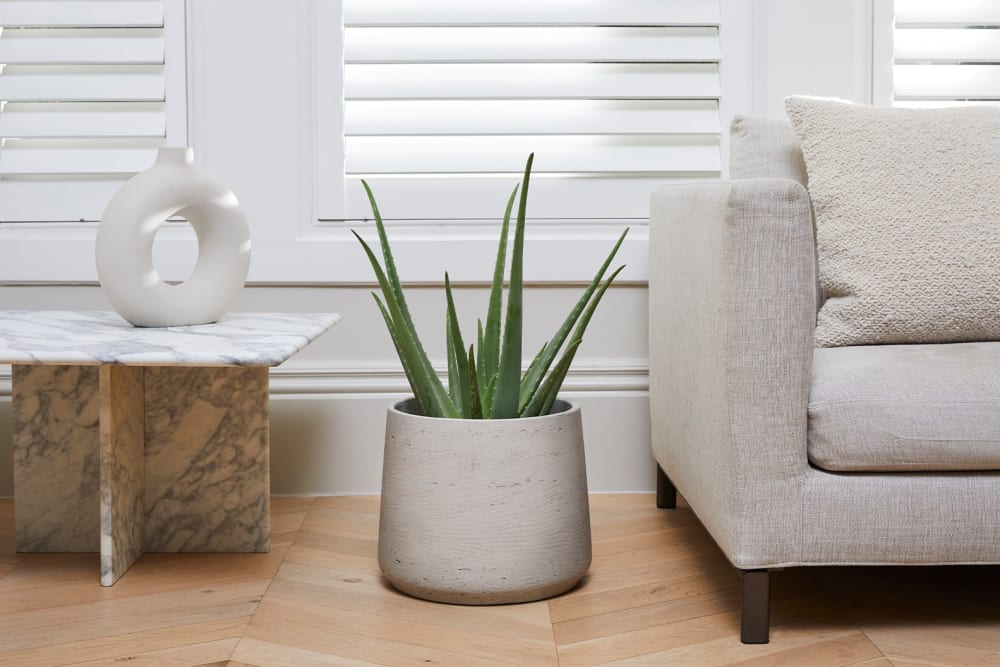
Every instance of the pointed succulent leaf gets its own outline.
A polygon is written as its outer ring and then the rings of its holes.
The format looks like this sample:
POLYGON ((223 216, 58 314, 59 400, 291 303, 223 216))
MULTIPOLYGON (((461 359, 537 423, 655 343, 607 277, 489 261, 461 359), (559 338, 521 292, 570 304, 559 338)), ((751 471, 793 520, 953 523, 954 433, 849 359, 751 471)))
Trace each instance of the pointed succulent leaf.
MULTIPOLYGON (((574 348, 582 342, 583 335, 597 306, 612 283, 625 267, 621 266, 612 273, 590 300, 580 317, 577 325, 569 342, 569 346, 574 348)), ((521 406, 523 411, 526 405, 533 401, 545 391, 542 383, 539 383, 521 406)), ((569 347, 563 354, 562 360, 567 358, 569 347)), ((559 386, 554 390, 558 392, 559 386)))
POLYGON ((623 271, 626 266, 622 265, 615 270, 601 286, 588 304, 577 325, 570 341, 572 343, 581 341, 588 325, 597 307, 604 295, 618 275, 623 271))
MULTIPOLYGON (((477 376, 476 372, 470 372, 470 385, 469 390, 468 403, 471 407, 470 419, 482 419, 483 415, 477 376)), ((470 369, 476 368, 476 360, 474 352, 474 346, 470 344, 468 354, 468 361, 470 369)))
POLYGON ((485 389, 483 393, 486 399, 484 405, 483 415, 485 419, 491 418, 492 409, 497 376, 495 373, 488 381, 485 389))
POLYGON ((463 412, 462 399, 459 389, 460 385, 458 365, 455 355, 452 314, 449 309, 446 313, 446 321, 445 325, 446 335, 446 351, 448 370, 448 392, 451 399, 457 410, 461 413, 463 412))
POLYGON ((385 271, 390 286, 397 301, 404 320, 410 328, 414 330, 414 325, 403 293, 396 266, 387 235, 373 192, 366 181, 362 179, 362 184, 368 197, 375 221, 377 233, 379 238, 381 250, 385 264, 385 271))
POLYGON ((555 367, 532 398, 520 413, 519 417, 533 417, 547 414, 564 381, 569 368, 581 341, 574 341, 567 348, 564 354, 555 367))
POLYGON ((523 255, 527 198, 531 169, 534 156, 532 152, 527 161, 522 184, 512 252, 507 304, 506 320, 504 326, 495 392, 490 417, 496 419, 513 418, 517 416, 519 404, 521 355, 522 350, 523 300, 523 255))
POLYGON ((583 341, 583 334, 604 294, 625 267, 620 265, 608 278, 590 301, 574 331, 567 348, 559 362, 542 384, 529 399, 528 403, 536 402, 541 398, 541 403, 537 409, 541 410, 540 414, 547 414, 561 387, 577 349, 583 341), (565 369, 560 377, 558 369, 565 364, 565 369), (557 377, 557 383, 553 386, 549 385, 557 377))
POLYGON ((475 368, 476 377, 478 388, 478 396, 482 411, 485 413, 486 407, 486 395, 482 393, 485 389, 488 379, 483 356, 484 340, 484 333, 483 324, 481 319, 477 319, 477 348, 479 352, 474 368, 475 368))
POLYGON ((351 231, 361 244, 376 275, 377 280, 382 290, 388 312, 394 325, 399 345, 399 355, 404 366, 411 369, 408 378, 416 393, 420 392, 418 400, 423 408, 427 408, 427 416, 450 417, 457 418, 459 414, 430 363, 412 326, 408 325, 386 275, 371 248, 357 232, 351 231))
POLYGON ((480 379, 490 377, 497 372, 500 354, 500 342, 502 311, 502 291, 506 266, 507 245, 509 234, 509 222, 518 190, 519 184, 513 190, 508 200, 502 224, 488 306, 484 338, 479 347, 480 358, 483 368, 480 379))
POLYGON ((398 357, 399 357, 412 392, 420 405, 422 413, 426 414, 428 408, 421 403, 421 396, 413 382, 411 371, 405 357, 401 352, 399 341, 396 331, 396 328, 384 304, 377 294, 372 291, 372 295, 384 320, 398 357))
POLYGON ((455 405, 465 418, 471 418, 472 412, 472 406, 468 400, 470 392, 472 369, 469 365, 465 347, 458 321, 449 276, 445 273, 445 287, 447 302, 448 321, 450 326, 448 338, 450 347, 449 352, 449 359, 454 359, 456 369, 455 384, 451 391, 455 405))
POLYGON ((540 356, 529 368, 522 381, 519 395, 521 409, 538 390, 544 376, 547 372, 563 344, 593 295, 629 230, 625 229, 622 233, 592 281, 571 310, 550 343, 540 356))
POLYGON ((537 365, 540 361, 549 343, 546 340, 543 344, 525 372, 524 376, 522 379, 522 387, 523 385, 523 379, 531 375, 533 370, 537 365))

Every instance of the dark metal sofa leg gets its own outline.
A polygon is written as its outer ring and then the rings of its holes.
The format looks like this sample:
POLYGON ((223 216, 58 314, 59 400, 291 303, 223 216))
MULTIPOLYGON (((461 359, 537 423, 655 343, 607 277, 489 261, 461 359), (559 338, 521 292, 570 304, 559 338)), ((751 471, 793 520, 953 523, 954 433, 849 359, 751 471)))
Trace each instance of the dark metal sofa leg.
POLYGON ((657 463, 657 479, 656 504, 657 508, 676 508, 676 488, 667 476, 661 467, 657 463))
POLYGON ((742 570, 741 642, 745 644, 766 644, 769 640, 770 577, 769 570, 742 570))

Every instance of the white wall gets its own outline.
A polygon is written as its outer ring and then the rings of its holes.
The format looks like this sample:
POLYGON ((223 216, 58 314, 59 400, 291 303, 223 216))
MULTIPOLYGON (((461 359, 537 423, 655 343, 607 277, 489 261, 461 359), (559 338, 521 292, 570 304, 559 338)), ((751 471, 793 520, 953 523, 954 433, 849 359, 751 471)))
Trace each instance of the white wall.
POLYGON ((783 100, 787 95, 800 94, 841 98, 862 103, 872 103, 872 14, 875 4, 892 0, 749 0, 753 6, 752 29, 752 87, 751 96, 753 113, 776 118, 785 118, 783 100))
MULTIPOLYGON (((405 394, 407 386, 366 286, 256 284, 245 289, 234 311, 330 311, 342 313, 343 321, 328 334, 272 374, 272 484, 274 493, 376 493, 379 487, 385 406, 405 394)), ((210 69, 195 78, 192 89, 192 141, 204 164, 236 190, 255 225, 255 239, 280 237, 282 225, 308 227, 311 208, 306 204, 314 186, 308 173, 310 146, 301 145, 300 123, 310 116, 295 96, 296 81, 284 81, 283 99, 269 99, 254 72, 226 54, 227 31, 242 28, 229 22, 207 21, 192 32, 194 58, 203 57, 210 69), (223 95, 207 81, 232 67, 223 95)), ((583 404, 590 487, 594 492, 652 490, 654 473, 649 448, 646 366, 647 352, 646 287, 632 283, 613 288, 598 311, 566 385, 566 395, 583 404)), ((872 0, 753 0, 747 44, 753 74, 748 108, 729 111, 783 117, 781 99, 792 93, 840 96, 865 101, 870 93, 870 37, 863 33, 872 0)), ((96 285, 10 285, 0 286, 0 309, 104 309, 108 307, 96 285)), ((579 287, 535 285, 526 293, 526 334, 533 348, 552 334, 581 291, 579 287)), ((416 287, 410 292, 415 317, 432 357, 440 358, 443 347, 443 300, 439 285, 416 287)), ((278 58, 293 72, 299 64, 295 17, 273 21, 268 32, 268 58, 278 58)), ((0 366, 0 495, 10 495, 9 369, 0 366)), ((482 287, 460 287, 456 296, 460 313, 468 323, 485 310, 486 292, 482 287)), ((198 5, 239 16, 263 0, 217 0, 198 5)), ((332 253, 328 262, 348 261, 332 253)), ((552 262, 575 260, 554 255, 552 262)))

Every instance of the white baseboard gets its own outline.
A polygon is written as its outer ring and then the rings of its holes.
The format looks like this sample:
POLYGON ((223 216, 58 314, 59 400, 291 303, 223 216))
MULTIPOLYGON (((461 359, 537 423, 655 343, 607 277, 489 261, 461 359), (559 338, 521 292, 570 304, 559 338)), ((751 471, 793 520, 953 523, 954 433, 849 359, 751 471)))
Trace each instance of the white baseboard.
MULTIPOLYGON (((271 477, 273 493, 297 495, 373 494, 380 490, 385 408, 409 393, 408 383, 397 363, 389 361, 365 365, 293 365, 271 369, 271 477)), ((645 492, 653 489, 655 467, 650 453, 648 415, 648 383, 645 359, 585 359, 570 371, 561 395, 582 405, 587 454, 589 487, 592 492, 645 492)), ((0 497, 11 494, 10 417, 10 368, 0 366, 0 497)))

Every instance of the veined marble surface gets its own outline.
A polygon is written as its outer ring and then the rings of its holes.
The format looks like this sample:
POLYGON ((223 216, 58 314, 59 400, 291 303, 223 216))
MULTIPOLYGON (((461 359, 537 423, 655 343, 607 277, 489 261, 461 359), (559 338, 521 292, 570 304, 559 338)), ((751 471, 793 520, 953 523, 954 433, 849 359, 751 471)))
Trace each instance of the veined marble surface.
POLYGON ((146 368, 145 373, 145 543, 146 551, 260 552, 269 549, 269 473, 268 372, 266 368, 146 368))
POLYGON ((12 412, 13 420, 13 464, 18 552, 86 552, 99 550, 99 483, 100 479, 98 367, 78 366, 15 366, 13 376, 12 412))
POLYGON ((131 567, 144 551, 144 483, 146 462, 144 455, 144 386, 146 369, 141 367, 105 366, 100 369, 100 432, 99 437, 100 465, 101 582, 105 586, 110 586, 131 567))
POLYGON ((275 366, 286 360, 339 321, 338 314, 232 313, 216 324, 161 328, 141 328, 132 326, 115 313, 104 311, 0 311, 0 363, 27 364, 76 364, 87 365, 110 364, 151 366, 160 365, 205 366, 275 366))

